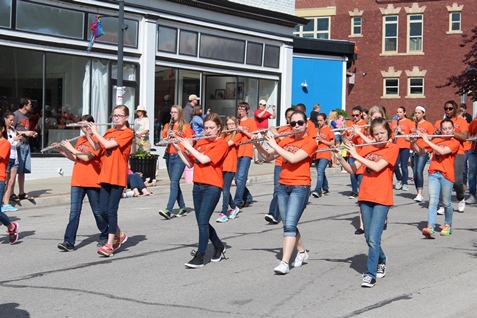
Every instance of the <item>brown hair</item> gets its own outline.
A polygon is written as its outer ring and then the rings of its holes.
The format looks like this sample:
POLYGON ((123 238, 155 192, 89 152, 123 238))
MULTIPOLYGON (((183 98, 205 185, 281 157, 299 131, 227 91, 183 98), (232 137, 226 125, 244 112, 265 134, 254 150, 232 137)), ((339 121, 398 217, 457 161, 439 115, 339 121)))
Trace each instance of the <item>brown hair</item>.
MULTIPOLYGON (((235 124, 236 128, 239 126, 237 118, 234 116, 227 116, 224 124, 223 127, 227 127, 227 122, 228 120, 232 120, 235 124)), ((230 138, 232 138, 236 135, 237 131, 238 130, 235 130, 228 133, 224 133, 224 138, 226 134, 229 134, 230 136, 230 138)))
POLYGON ((221 133, 223 129, 223 125, 219 115, 216 113, 211 113, 207 115, 204 120, 204 124, 208 121, 213 121, 219 128, 217 134, 218 137, 221 133))
POLYGON ((178 111, 178 121, 177 119, 178 125, 178 131, 180 134, 184 134, 185 130, 185 125, 188 124, 184 121, 183 108, 179 105, 173 105, 172 104, 171 109, 174 108, 178 111))

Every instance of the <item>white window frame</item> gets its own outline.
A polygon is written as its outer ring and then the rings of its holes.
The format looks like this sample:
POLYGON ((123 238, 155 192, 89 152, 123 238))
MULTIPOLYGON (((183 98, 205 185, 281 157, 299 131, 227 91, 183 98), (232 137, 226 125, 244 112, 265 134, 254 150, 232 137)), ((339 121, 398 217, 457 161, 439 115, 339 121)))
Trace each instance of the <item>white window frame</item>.
POLYGON ((424 33, 423 29, 424 25, 424 18, 423 14, 408 14, 407 17, 407 52, 410 53, 422 53, 423 51, 423 37, 424 33), (412 35, 411 37, 411 25, 413 24, 420 24, 420 35, 412 35), (411 49, 411 45, 415 39, 419 40, 420 38, 420 48, 418 49, 411 49), (416 20, 411 20, 412 17, 419 17, 422 19, 416 20))
POLYGON ((424 98, 425 96, 425 90, 424 92, 425 85, 425 81, 424 77, 408 77, 407 84, 407 92, 408 92, 406 97, 409 98, 424 98), (414 93, 411 93, 411 88, 414 87, 422 87, 422 93, 418 94, 414 93), (412 80, 415 80, 418 79, 422 80, 422 85, 417 86, 415 85, 412 86, 411 83, 412 80))
POLYGON ((294 36, 304 37, 304 35, 313 35, 313 38, 317 39, 319 34, 326 34, 327 38, 325 39, 330 39, 331 37, 331 30, 330 32, 331 24, 331 17, 327 16, 318 16, 320 17, 316 17, 306 18, 306 19, 315 21, 314 22, 313 31, 303 31, 303 26, 300 26, 298 31, 293 32, 294 36), (320 20, 321 19, 327 19, 328 21, 328 29, 326 30, 318 30, 318 20, 320 20))
POLYGON ((354 16, 352 17, 351 18, 351 35, 354 36, 362 36, 363 33, 362 16, 354 16), (359 27, 360 31, 359 33, 355 33, 355 27, 359 27), (358 20, 359 18, 359 25, 355 25, 355 21, 358 20))
POLYGON ((398 77, 387 77, 383 79, 383 98, 399 98, 400 96, 399 85, 400 81, 398 77), (397 88, 397 93, 395 94, 389 94, 387 93, 387 89, 388 87, 393 88, 397 88), (397 85, 395 86, 386 85, 388 80, 395 80, 397 81, 397 85))
POLYGON ((460 11, 456 12, 449 12, 449 33, 459 33, 463 30, 461 28, 462 26, 462 15, 460 11), (459 18, 458 21, 453 21, 453 15, 456 14, 457 14, 459 18), (457 30, 453 30, 453 25, 454 23, 458 23, 458 28, 457 30))
POLYGON ((383 16, 383 36, 382 49, 383 53, 393 54, 398 52, 399 34, 399 22, 398 15, 387 15, 383 16), (386 34, 386 25, 396 24, 396 36, 391 37, 387 37, 386 34), (396 41, 396 46, 395 50, 386 50, 386 39, 389 39, 388 38, 397 40, 396 41), (386 21, 387 19, 392 17, 396 19, 395 21, 386 21))

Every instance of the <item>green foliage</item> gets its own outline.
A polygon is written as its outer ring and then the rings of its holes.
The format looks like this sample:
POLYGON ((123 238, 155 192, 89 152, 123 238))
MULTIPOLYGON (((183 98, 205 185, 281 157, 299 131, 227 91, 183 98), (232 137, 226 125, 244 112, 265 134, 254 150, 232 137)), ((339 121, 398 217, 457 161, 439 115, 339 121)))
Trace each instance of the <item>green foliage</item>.
POLYGON ((348 115, 346 111, 342 109, 336 109, 333 111, 335 111, 339 114, 337 115, 341 115, 345 117, 343 118, 348 118, 348 115))

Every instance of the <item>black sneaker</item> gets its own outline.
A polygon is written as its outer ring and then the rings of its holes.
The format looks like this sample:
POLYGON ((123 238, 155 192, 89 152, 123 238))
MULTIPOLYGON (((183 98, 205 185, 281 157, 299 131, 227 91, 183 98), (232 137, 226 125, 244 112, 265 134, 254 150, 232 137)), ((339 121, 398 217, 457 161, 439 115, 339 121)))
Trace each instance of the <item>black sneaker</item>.
POLYGON ((377 278, 381 278, 385 277, 386 273, 386 264, 378 264, 376 275, 377 278))
POLYGON ((363 276, 363 281, 361 285, 361 287, 365 287, 369 288, 374 287, 374 286, 376 283, 376 279, 371 277, 371 276, 366 274, 364 275, 363 276))
POLYGON ((315 198, 320 198, 321 196, 321 194, 315 191, 314 191, 310 194, 315 198))
POLYGON ((266 216, 264 217, 266 221, 272 224, 276 224, 280 223, 278 221, 273 215, 267 214, 268 215, 264 215, 266 216))
POLYGON ((204 266, 204 255, 196 252, 192 260, 187 263, 185 263, 185 266, 189 268, 200 268, 204 266))
POLYGON ((349 196, 349 199, 355 199, 356 198, 358 194, 354 192, 351 192, 349 196))
POLYGON ((364 230, 360 228, 358 228, 355 232, 356 235, 359 235, 364 234, 364 230))
POLYGON ((176 216, 176 217, 180 217, 188 215, 187 214, 187 210, 185 208, 181 208, 181 210, 180 208, 176 216))
POLYGON ((323 190, 323 195, 327 195, 331 192, 329 190, 323 190))
POLYGON ((57 247, 61 250, 66 252, 71 251, 72 251, 74 250, 74 246, 68 242, 62 242, 64 243, 59 243, 57 247))
POLYGON ((219 262, 223 259, 226 259, 225 255, 226 249, 227 248, 223 245, 219 247, 214 247, 214 252, 213 256, 211 260, 213 262, 219 262))
POLYGON ((163 212, 163 210, 159 210, 159 214, 164 217, 164 218, 168 220, 171 219, 171 214, 166 208, 163 212))

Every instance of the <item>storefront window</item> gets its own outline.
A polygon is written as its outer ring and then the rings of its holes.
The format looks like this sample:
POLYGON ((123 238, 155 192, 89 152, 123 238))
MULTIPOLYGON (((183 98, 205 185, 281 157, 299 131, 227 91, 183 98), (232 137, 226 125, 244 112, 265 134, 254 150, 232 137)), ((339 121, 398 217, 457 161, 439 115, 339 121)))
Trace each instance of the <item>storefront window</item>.
POLYGON ((226 38, 211 35, 201 34, 200 43, 200 57, 232 62, 239 63, 244 63, 245 47, 245 41, 226 38))
MULTIPOLYGON (((101 18, 104 35, 96 39, 97 42, 118 44, 118 36, 119 32, 118 27, 119 23, 118 18, 105 16, 101 18)), ((138 21, 129 19, 124 19, 124 22, 127 26, 127 30, 124 31, 124 46, 131 47, 138 47, 138 21)), ((96 14, 88 14, 88 40, 91 35, 91 23, 95 21, 96 17, 96 14)))
POLYGON ((197 56, 197 45, 198 35, 196 32, 182 31, 181 29, 180 35, 179 50, 179 54, 184 55, 197 56))
POLYGON ((178 76, 178 69, 156 66, 155 71, 156 76, 155 79, 155 96, 154 119, 154 143, 159 142, 161 133, 161 127, 170 121, 170 108, 175 102, 176 98, 175 87, 175 83, 178 76))
POLYGON ((266 45, 265 46, 264 66, 274 68, 279 68, 280 50, 280 48, 276 46, 266 45))
POLYGON ((247 42, 247 62, 245 62, 249 65, 253 65, 262 66, 262 58, 263 44, 251 42, 247 42))
POLYGON ((16 22, 16 29, 49 35, 56 36, 80 39, 84 39, 84 13, 55 7, 41 5, 22 1, 17 1, 16 22))
POLYGON ((11 16, 12 0, 0 0, 0 27, 5 27, 10 28, 11 26, 11 16))
POLYGON ((166 52, 171 53, 176 53, 177 49, 177 29, 162 26, 158 26, 158 51, 166 52))

